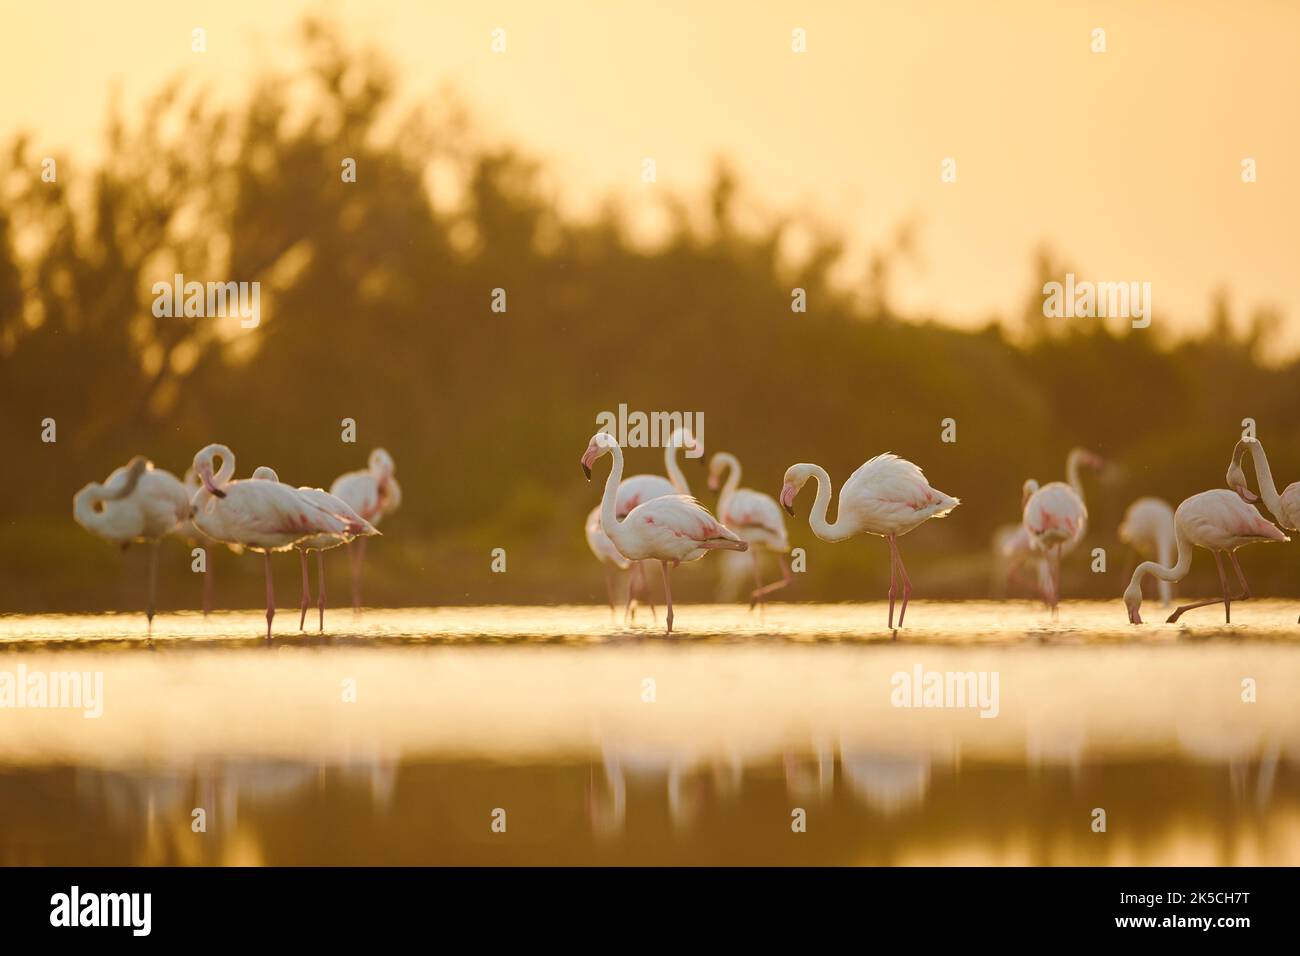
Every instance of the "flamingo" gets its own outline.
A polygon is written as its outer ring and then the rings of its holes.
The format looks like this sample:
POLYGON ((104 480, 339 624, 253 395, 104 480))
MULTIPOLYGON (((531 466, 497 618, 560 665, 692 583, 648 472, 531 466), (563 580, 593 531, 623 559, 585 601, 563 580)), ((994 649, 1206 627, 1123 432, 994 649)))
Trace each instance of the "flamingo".
POLYGON ((225 445, 211 444, 198 452, 194 459, 194 467, 202 485, 192 501, 195 526, 206 536, 215 540, 262 551, 265 558, 267 639, 270 640, 275 607, 270 556, 272 552, 287 550, 299 542, 319 534, 362 536, 376 533, 373 526, 335 514, 296 489, 276 481, 261 479, 233 480, 236 459, 225 445), (222 462, 214 475, 214 461, 222 462))
POLYGON ((87 530, 125 549, 132 541, 148 543, 150 547, 148 591, 146 614, 150 634, 155 610, 158 546, 161 538, 176 531, 191 513, 190 500, 182 483, 171 473, 157 468, 144 456, 136 456, 126 465, 114 470, 103 484, 90 482, 74 496, 74 519, 87 530))
POLYGON ((744 551, 748 549, 747 542, 713 518, 697 501, 686 495, 664 495, 637 505, 621 521, 616 515, 616 500, 623 473, 623 455, 617 441, 606 432, 597 432, 591 439, 581 459, 583 471, 590 482, 592 464, 605 453, 613 455, 613 463, 601 501, 601 526, 623 557, 634 561, 655 559, 661 562, 665 590, 667 635, 672 633, 673 612, 669 572, 679 564, 700 559, 709 550, 721 549, 744 551))
POLYGON ((1253 438, 1243 438, 1236 444, 1227 475, 1227 484, 1247 502, 1256 502, 1261 499, 1249 489, 1242 465, 1242 458, 1248 449, 1251 453, 1255 467, 1257 480, 1265 506, 1282 528, 1288 530, 1300 530, 1300 482, 1291 483, 1279 496, 1262 443, 1253 438))
MULTIPOLYGON (((330 487, 329 494, 341 499, 361 517, 376 527, 383 517, 397 510, 401 503, 401 488, 394 476, 395 464, 390 454, 382 447, 371 451, 366 469, 348 472, 338 477, 330 487)), ((353 550, 352 542, 348 543, 352 582, 353 609, 358 611, 361 601, 361 580, 366 542, 364 535, 353 550)))
MULTIPOLYGON (((304 629, 305 617, 310 600, 308 562, 308 551, 315 551, 317 555, 319 629, 323 634, 323 618, 325 606, 325 588, 323 570, 323 551, 338 547, 352 539, 353 535, 320 533, 296 542, 293 547, 300 552, 303 584, 300 608, 300 630, 304 629)), ((329 512, 366 529, 365 534, 379 534, 377 530, 360 516, 343 500, 319 488, 300 486, 296 490, 315 504, 329 512)), ((270 467, 260 466, 251 474, 254 480, 280 481, 277 473, 270 467)))
POLYGON ((912 587, 898 548, 897 539, 931 518, 947 516, 961 501, 930 486, 920 468, 911 462, 886 452, 871 459, 853 472, 840 489, 837 517, 833 525, 827 521, 827 513, 832 493, 831 481, 826 471, 818 465, 803 463, 792 465, 785 473, 780 502, 790 515, 794 515, 793 502, 810 477, 816 480, 817 492, 809 517, 809 524, 815 534, 824 541, 837 542, 861 534, 881 535, 889 542, 891 561, 888 625, 892 631, 897 578, 901 577, 904 594, 898 622, 902 626, 912 587))
POLYGON ((1047 602, 1055 616, 1060 596, 1060 563, 1062 556, 1076 546, 1086 531, 1087 513, 1079 471, 1080 465, 1098 469, 1104 464, 1096 454, 1081 448, 1074 448, 1067 457, 1067 482, 1051 482, 1040 487, 1032 479, 1025 484, 1022 522, 1031 539, 1035 551, 1044 555, 1049 564, 1051 587, 1047 602))
POLYGON ((765 601, 765 596, 792 583, 793 577, 785 560, 790 545, 780 505, 770 496, 750 488, 739 488, 742 469, 736 456, 727 452, 717 452, 709 460, 709 490, 717 491, 721 487, 717 509, 719 521, 736 532, 751 545, 755 586, 751 594, 750 608, 765 601), (782 573, 782 581, 762 585, 759 552, 765 549, 774 553, 782 573), (724 472, 729 473, 724 485, 721 478, 724 472))
POLYGON ((1046 563, 1040 556, 1034 553, 1030 537, 1022 523, 1000 525, 995 531, 991 541, 992 561, 992 589, 996 597, 1004 596, 1013 584, 1019 580, 1019 568, 1028 562, 1035 571, 1037 589, 1045 598, 1050 587, 1050 579, 1046 563))
MULTIPOLYGON (((1235 553, 1238 548, 1259 541, 1290 541, 1279 528, 1242 500, 1237 492, 1224 489, 1215 489, 1192 495, 1179 505, 1174 514, 1177 563, 1171 567, 1152 561, 1146 561, 1138 565, 1123 595, 1131 624, 1142 624, 1139 612, 1142 599, 1141 580, 1147 572, 1169 582, 1181 581, 1189 573, 1192 560, 1192 545, 1205 548, 1214 554, 1222 588, 1226 622, 1230 623, 1231 601, 1249 599, 1249 589, 1235 553), (1235 597, 1230 597, 1222 560, 1224 553, 1230 558, 1243 592, 1235 597)), ((1221 603, 1218 599, 1198 602, 1178 607, 1167 619, 1167 623, 1175 623, 1184 612, 1195 608, 1221 603)))
MULTIPOLYGON (((1175 537, 1174 510, 1168 502, 1158 497, 1142 497, 1133 502, 1127 510, 1118 531, 1118 540, 1130 546, 1144 558, 1153 559, 1168 567, 1174 559, 1175 537)), ((1162 606, 1168 607, 1171 602, 1172 588, 1168 581, 1158 578, 1158 588, 1162 606)))
MULTIPOLYGON (((621 521, 635 506, 657 497, 676 494, 691 495, 689 484, 677 461, 677 450, 682 447, 692 452, 699 448, 698 462, 704 463, 703 448, 686 428, 676 428, 664 448, 664 464, 668 477, 647 473, 627 477, 619 486, 616 507, 616 515, 621 521)), ((654 607, 641 563, 637 562, 631 566, 626 617, 635 613, 635 594, 639 594, 649 602, 653 616, 654 607)))
MULTIPOLYGON (((202 610, 205 618, 209 616, 212 606, 213 588, 212 555, 206 545, 207 540, 194 525, 191 512, 182 523, 177 533, 183 535, 192 547, 197 546, 202 547, 205 553, 203 581, 202 610)), ((202 484, 192 466, 186 470, 182 482, 187 498, 191 501, 202 484)))
MULTIPOLYGON (((599 504, 590 511, 585 524, 585 534, 588 545, 593 554, 604 567, 612 621, 616 613, 615 604, 616 588, 614 578, 614 569, 625 571, 631 567, 631 562, 621 554, 601 528, 599 504)), ((631 601, 631 582, 629 582, 629 609, 631 601)))

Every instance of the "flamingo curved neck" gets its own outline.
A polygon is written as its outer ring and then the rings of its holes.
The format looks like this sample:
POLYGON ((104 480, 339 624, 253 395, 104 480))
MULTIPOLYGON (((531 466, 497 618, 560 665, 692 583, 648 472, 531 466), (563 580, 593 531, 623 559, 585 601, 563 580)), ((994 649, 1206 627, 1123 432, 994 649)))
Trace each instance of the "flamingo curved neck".
POLYGON ((665 448, 664 454, 665 462, 665 468, 671 482, 680 494, 690 494, 688 482, 678 463, 677 454, 680 444, 675 434, 673 438, 665 448))
POLYGON ((843 522, 844 516, 837 511, 837 518, 834 523, 828 522, 827 517, 832 491, 830 478, 825 469, 817 465, 808 465, 807 469, 811 476, 817 483, 817 490, 809 520, 810 527, 820 539, 830 542, 834 542, 846 539, 851 535, 843 522))
POLYGON ((622 535, 623 528, 622 523, 618 520, 616 503, 618 487, 622 480, 624 464, 621 448, 615 443, 610 449, 613 463, 605 485, 601 503, 601 521, 604 532, 617 546, 622 535))
POLYGON ((1162 580, 1172 583, 1180 581, 1187 576, 1191 568, 1193 547, 1187 539, 1182 527, 1175 524, 1175 539, 1177 547, 1177 562, 1171 567, 1163 565, 1156 561, 1144 561, 1134 571, 1130 586, 1139 585, 1143 576, 1149 573, 1162 580))
POLYGON ((1079 473, 1080 461, 1084 453, 1081 449, 1075 448, 1068 454, 1066 470, 1067 481, 1082 501, 1084 500, 1084 491, 1079 473))
POLYGON ((107 525, 107 510, 97 510, 96 505, 110 499, 103 485, 97 483, 93 483, 88 485, 74 497, 74 516, 76 521, 84 527, 97 532, 103 530, 107 525))
POLYGON ((1275 519, 1287 527, 1293 526, 1285 513, 1264 449, 1259 441, 1239 442, 1238 449, 1242 449, 1243 444, 1249 448, 1255 468, 1257 482, 1260 488, 1260 493, 1266 506, 1275 519))
POLYGON ((741 466, 737 458, 729 453, 721 452, 717 457, 722 466, 728 469, 728 477, 719 495, 718 508, 719 515, 725 514, 730 500, 738 488, 740 483, 742 472, 741 466))

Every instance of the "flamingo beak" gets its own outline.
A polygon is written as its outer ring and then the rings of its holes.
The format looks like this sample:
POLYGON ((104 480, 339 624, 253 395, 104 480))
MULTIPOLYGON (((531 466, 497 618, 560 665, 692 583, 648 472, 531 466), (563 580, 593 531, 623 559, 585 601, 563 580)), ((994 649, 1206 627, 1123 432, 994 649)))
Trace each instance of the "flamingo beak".
POLYGON ((1240 497, 1247 502, 1253 503, 1259 500, 1259 496, 1255 494, 1245 485, 1241 484, 1235 488, 1240 497))
POLYGON ((226 498, 226 492, 216 486, 214 482, 210 466, 205 466, 201 471, 201 478, 204 486, 210 493, 219 498, 226 498))
POLYGON ((590 482, 591 476, 591 469, 584 460, 581 464, 586 480, 590 482))
POLYGON ((796 493, 796 489, 790 483, 783 486, 780 498, 780 502, 786 513, 792 517, 796 514, 793 508, 793 503, 796 493))
POLYGON ((589 482, 591 479, 591 468, 600 453, 600 448, 593 444, 588 447, 581 459, 581 464, 585 477, 589 482))
POLYGON ((710 474, 708 481, 707 486, 710 491, 716 492, 720 486, 716 475, 710 474))

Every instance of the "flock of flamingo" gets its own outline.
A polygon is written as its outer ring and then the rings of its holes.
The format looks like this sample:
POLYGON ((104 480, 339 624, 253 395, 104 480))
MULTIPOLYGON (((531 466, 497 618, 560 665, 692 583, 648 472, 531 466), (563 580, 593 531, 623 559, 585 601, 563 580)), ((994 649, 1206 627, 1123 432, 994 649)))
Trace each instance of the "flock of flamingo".
MULTIPOLYGON (((722 451, 709 458, 708 485, 719 493, 716 518, 694 498, 676 457, 680 448, 703 456, 693 436, 680 428, 664 449, 666 477, 649 473, 624 477, 623 449, 608 432, 594 434, 580 460, 588 480, 597 461, 607 454, 613 459, 600 502, 585 519, 588 546, 606 571, 611 614, 616 604, 615 571, 629 572, 625 615, 634 615, 638 596, 650 599, 643 561, 661 562, 668 635, 674 623, 670 572, 715 550, 753 553, 755 583, 750 608, 794 580, 785 558, 790 547, 782 509, 792 517, 796 498, 810 479, 817 485, 808 523, 815 536, 830 543, 866 534, 885 538, 891 552, 887 626, 894 631, 895 600, 901 595, 897 626, 902 628, 912 590, 897 540, 930 519, 949 515, 961 501, 932 487, 916 464, 886 452, 865 462, 841 485, 835 521, 827 519, 834 487, 826 470, 815 464, 799 463, 787 469, 778 499, 740 484, 742 468, 736 456, 722 451), (759 552, 773 552, 783 575, 780 581, 762 584, 759 552)), ((346 545, 351 557, 354 608, 359 606, 365 541, 402 501, 392 457, 382 448, 371 452, 367 468, 339 476, 329 489, 284 485, 272 469, 259 466, 248 479, 235 479, 235 458, 228 447, 214 443, 199 451, 182 481, 138 455, 102 482, 89 484, 74 496, 74 518, 89 531, 124 547, 133 541, 151 544, 147 616, 151 628, 155 605, 157 545, 164 536, 176 535, 264 553, 268 640, 275 611, 270 554, 296 548, 302 563, 301 630, 310 601, 308 551, 317 552, 319 627, 324 630, 323 551, 346 545)), ((1300 481, 1278 493, 1261 443, 1245 437, 1235 447, 1227 474, 1228 488, 1195 493, 1174 509, 1161 499, 1144 496, 1129 506, 1119 537, 1148 559, 1136 567, 1123 597, 1131 624, 1140 624, 1141 584, 1147 574, 1157 578, 1163 603, 1170 604, 1170 586, 1188 575, 1195 546, 1213 553, 1224 597, 1180 606, 1167 619, 1171 623, 1193 608, 1222 603, 1229 623, 1232 603, 1251 597, 1235 551, 1252 542, 1290 540, 1278 526, 1259 513, 1242 466, 1246 452, 1251 454, 1264 505, 1284 529, 1295 530, 1300 519, 1300 481), (1232 564, 1241 592, 1231 595, 1223 563, 1225 555, 1232 564)), ((1025 561, 1037 564, 1037 587, 1055 616, 1060 598, 1060 561, 1083 540, 1088 519, 1080 468, 1100 469, 1101 458, 1083 449, 1073 449, 1066 460, 1066 481, 1023 483, 1021 524, 1000 537, 998 547, 1014 568, 1025 561)))
MULTIPOLYGON (((137 541, 151 545, 147 613, 150 629, 154 618, 158 543, 169 534, 220 542, 237 551, 248 549, 263 552, 265 560, 267 636, 269 640, 275 610, 270 553, 295 549, 300 553, 303 583, 300 624, 302 630, 310 598, 307 552, 317 551, 320 630, 324 629, 325 596, 322 552, 345 544, 350 548, 354 608, 360 605, 360 584, 366 537, 378 534, 377 523, 401 504, 401 491, 394 475, 394 461, 384 448, 372 451, 366 469, 344 473, 333 482, 330 491, 281 483, 274 469, 259 466, 249 479, 235 480, 235 457, 228 447, 213 443, 197 453, 183 481, 140 456, 112 472, 104 483, 89 483, 74 496, 74 519, 89 531, 122 547, 137 541)), ((210 589, 205 584, 205 613, 208 609, 210 589)), ((211 575, 205 560, 204 575, 211 575)))

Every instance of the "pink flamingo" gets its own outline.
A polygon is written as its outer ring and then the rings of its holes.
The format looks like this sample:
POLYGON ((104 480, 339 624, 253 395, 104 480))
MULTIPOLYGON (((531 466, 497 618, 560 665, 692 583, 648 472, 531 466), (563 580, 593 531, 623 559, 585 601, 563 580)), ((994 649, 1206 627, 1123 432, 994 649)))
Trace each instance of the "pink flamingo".
POLYGON ((1214 553, 1224 598, 1197 602, 1179 607, 1167 618, 1167 623, 1174 623, 1188 610, 1220 603, 1225 605, 1225 621, 1230 623, 1231 601, 1249 599, 1249 588, 1234 552, 1239 548, 1258 541, 1290 541, 1286 535, 1234 492, 1226 489, 1215 489, 1190 496, 1179 505, 1174 515, 1177 562, 1171 567, 1152 561, 1145 561, 1137 567, 1123 595, 1130 623, 1142 624, 1139 611, 1142 600, 1141 581, 1144 575, 1150 573, 1165 581, 1179 582, 1190 572, 1193 545, 1204 548, 1214 553), (1230 558, 1243 592, 1235 597, 1229 595, 1222 557, 1225 553, 1230 558))
MULTIPOLYGON (((300 608, 300 630, 304 629, 305 617, 310 600, 308 560, 308 552, 315 551, 317 556, 319 631, 323 633, 323 618, 325 606, 325 584, 323 572, 323 551, 338 547, 352 540, 355 535, 320 533, 296 542, 293 547, 300 552, 302 575, 302 592, 300 608)), ((300 486, 296 490, 310 501, 325 510, 367 530, 363 534, 380 534, 377 530, 360 516, 343 500, 319 488, 300 486)), ((260 466, 251 474, 254 480, 280 481, 277 473, 268 466, 260 466)))
MULTIPOLYGON (((330 487, 329 493, 341 499, 366 521, 377 527, 382 518, 397 510, 401 503, 401 489, 395 477, 395 462, 384 448, 376 448, 370 453, 367 469, 348 472, 338 477, 330 487)), ((363 536, 354 547, 350 541, 348 546, 351 569, 353 605, 354 611, 359 610, 361 602, 361 582, 366 543, 363 536)))
POLYGON ((668 495, 657 497, 636 506, 621 521, 616 516, 616 499, 623 472, 623 453, 616 440, 607 433, 600 432, 592 437, 580 463, 586 476, 590 481, 592 464, 603 455, 612 454, 613 462, 601 502, 601 526, 620 553, 630 560, 657 560, 661 562, 665 590, 667 633, 672 633, 673 611, 670 584, 670 571, 680 563, 697 560, 710 550, 720 549, 746 551, 747 543, 712 517, 698 502, 686 495, 668 495))
POLYGON ((749 607, 765 602, 765 596, 792 583, 793 577, 785 560, 789 547, 788 535, 780 505, 770 496, 750 488, 739 488, 743 470, 736 456, 727 452, 717 452, 710 459, 708 483, 710 490, 717 491, 721 488, 717 509, 719 520, 738 534, 751 545, 755 584, 749 607), (760 550, 769 550, 775 555, 782 573, 782 580, 765 585, 761 581, 760 550), (724 472, 728 475, 724 484, 721 479, 724 472))
POLYGON ((790 515, 794 515, 793 502, 809 478, 816 478, 817 492, 809 517, 810 526, 817 537, 829 542, 838 542, 860 534, 883 536, 889 543, 891 558, 891 581, 889 591, 889 626, 892 631, 897 579, 901 577, 903 592, 899 623, 902 627, 912 588, 897 543, 897 538, 909 532, 930 518, 946 516, 959 504, 959 500, 931 487, 918 465, 887 452, 865 462, 847 479, 840 490, 837 517, 833 525, 826 520, 832 489, 829 474, 817 464, 794 464, 786 471, 779 501, 790 515))
POLYGON ((1257 480, 1264 503, 1281 528, 1294 531, 1300 529, 1300 482, 1291 483, 1279 495, 1262 443, 1253 438, 1243 438, 1236 444, 1227 475, 1227 484, 1247 502, 1256 502, 1261 499, 1249 489, 1242 465, 1242 459, 1247 449, 1251 453, 1255 467, 1257 480))
MULTIPOLYGON (((1127 510, 1118 531, 1118 537, 1121 542, 1129 545, 1144 558, 1156 560, 1160 564, 1168 566, 1173 564, 1175 543, 1174 509, 1166 500, 1156 497, 1142 497, 1133 502, 1127 510)), ((1171 602, 1172 585, 1167 581, 1158 578, 1158 589, 1162 605, 1168 607, 1171 602)))
POLYGON ((162 537, 174 533, 191 512, 190 499, 183 484, 171 473, 158 469, 143 456, 136 456, 126 465, 114 470, 103 484, 89 483, 74 496, 74 519, 85 529, 124 549, 132 542, 146 542, 150 547, 147 608, 146 613, 150 633, 155 610, 158 546, 162 537))
POLYGON ((236 459, 226 446, 213 443, 196 454, 193 466, 203 485, 193 498, 194 524, 204 535, 215 540, 262 551, 265 559, 267 609, 267 639, 271 640, 271 628, 275 610, 270 556, 272 552, 288 550, 298 542, 318 534, 360 536, 374 533, 374 527, 332 513, 292 487, 275 481, 257 479, 233 480, 236 459), (214 462, 222 462, 214 476, 214 462))
POLYGON ((1074 448, 1067 457, 1067 482, 1051 482, 1040 487, 1032 479, 1025 484, 1022 523, 1029 535, 1035 551, 1044 555, 1049 564, 1051 586, 1047 601, 1055 616, 1060 597, 1060 562, 1063 555, 1073 549, 1082 538, 1087 527, 1087 513, 1079 471, 1081 465, 1097 469, 1104 463, 1098 456, 1084 449, 1074 448))
MULTIPOLYGON (((664 448, 664 467, 669 477, 646 473, 629 476, 619 486, 616 504, 616 516, 621 520, 636 506, 657 497, 676 494, 691 495, 689 484, 678 462, 677 455, 678 449, 699 450, 698 462, 704 463, 703 448, 685 428, 676 428, 664 448)), ((631 566, 626 617, 635 617, 635 602, 637 593, 649 603, 653 617, 655 609, 641 563, 635 561, 631 566)))

